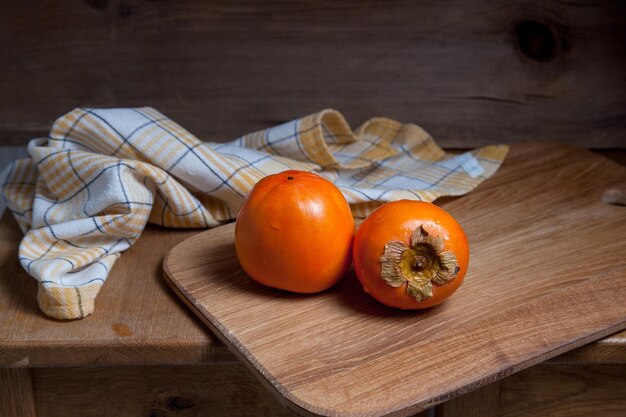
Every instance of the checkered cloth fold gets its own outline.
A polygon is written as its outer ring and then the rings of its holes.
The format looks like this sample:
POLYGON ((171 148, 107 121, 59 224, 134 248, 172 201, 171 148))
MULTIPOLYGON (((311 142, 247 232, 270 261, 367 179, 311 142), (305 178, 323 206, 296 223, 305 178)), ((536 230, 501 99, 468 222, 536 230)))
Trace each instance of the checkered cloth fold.
POLYGON ((351 205, 355 217, 364 217, 381 203, 401 199, 432 201, 441 196, 466 194, 498 169, 509 149, 505 146, 490 146, 457 155, 445 153, 423 129, 413 124, 405 124, 385 118, 373 118, 353 132, 339 112, 326 110, 264 130, 245 135, 229 143, 202 142, 173 121, 152 108, 112 109, 85 109, 79 108, 61 117, 54 124, 48 138, 34 139, 28 145, 29 159, 17 160, 0 175, 4 202, 25 233, 19 248, 19 260, 26 271, 39 281, 38 303, 45 314, 60 319, 82 318, 93 312, 95 299, 120 253, 132 245, 148 222, 169 227, 213 227, 234 219, 248 191, 264 176, 290 169, 314 171, 335 183, 351 205))

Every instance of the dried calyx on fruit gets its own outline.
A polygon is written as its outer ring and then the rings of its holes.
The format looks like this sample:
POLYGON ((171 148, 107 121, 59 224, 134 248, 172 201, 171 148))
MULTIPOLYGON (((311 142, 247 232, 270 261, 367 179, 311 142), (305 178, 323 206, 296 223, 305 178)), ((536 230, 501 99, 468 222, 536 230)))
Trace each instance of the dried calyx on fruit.
POLYGON ((459 270, 457 259, 453 252, 444 250, 443 236, 430 234, 424 226, 420 225, 413 232, 410 239, 410 246, 406 246, 403 242, 393 241, 386 244, 383 255, 380 259, 381 267, 381 276, 387 284, 393 287, 398 287, 407 282, 406 290, 408 294, 419 302, 432 297, 432 282, 439 285, 443 285, 454 278, 459 270))
POLYGON ((437 305, 452 295, 461 285, 467 272, 469 263, 469 244, 464 231, 455 218, 443 209, 431 203, 407 200, 399 200, 382 205, 372 212, 360 226, 355 237, 353 251, 354 270, 365 291, 381 303, 391 307, 403 309, 423 309, 437 305))

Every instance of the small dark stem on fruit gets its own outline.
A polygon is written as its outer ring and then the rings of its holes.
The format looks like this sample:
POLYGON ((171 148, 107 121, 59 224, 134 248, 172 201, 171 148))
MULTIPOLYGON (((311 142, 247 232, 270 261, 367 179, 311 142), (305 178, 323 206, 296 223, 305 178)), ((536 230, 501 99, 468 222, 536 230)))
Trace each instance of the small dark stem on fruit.
POLYGON ((295 179, 291 176, 287 177, 287 180, 291 180, 295 179))
POLYGON ((423 256, 417 256, 414 261, 412 267, 412 269, 418 271, 423 270, 427 263, 427 259, 423 256))

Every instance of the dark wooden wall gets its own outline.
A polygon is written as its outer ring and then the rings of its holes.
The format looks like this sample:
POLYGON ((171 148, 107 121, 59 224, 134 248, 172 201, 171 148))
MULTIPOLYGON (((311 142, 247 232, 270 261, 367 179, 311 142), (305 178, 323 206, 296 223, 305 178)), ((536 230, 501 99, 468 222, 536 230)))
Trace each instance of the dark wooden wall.
POLYGON ((219 141, 329 107, 342 111, 353 126, 372 116, 382 115, 423 125, 444 147, 463 147, 528 140, 557 140, 595 148, 626 148, 626 2, 597 0, 543 1, 312 1, 182 1, 110 0, 64 1, 4 0, 0 8, 0 145, 22 144, 32 137, 46 133, 55 118, 77 106, 155 106, 204 140, 219 141))

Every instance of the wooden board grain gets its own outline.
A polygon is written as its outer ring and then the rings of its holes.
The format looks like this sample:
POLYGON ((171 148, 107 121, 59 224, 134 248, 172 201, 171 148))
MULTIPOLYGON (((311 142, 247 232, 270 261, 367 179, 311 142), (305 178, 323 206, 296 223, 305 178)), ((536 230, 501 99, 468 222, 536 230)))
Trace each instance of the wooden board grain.
POLYGON ((626 249, 626 209, 599 201, 605 188, 626 184, 626 169, 613 162, 581 149, 559 145, 524 144, 513 147, 501 170, 472 193, 461 198, 444 200, 441 204, 459 220, 469 236, 472 253, 471 266, 464 287, 444 304, 423 312, 401 312, 384 307, 363 293, 354 276, 350 275, 329 291, 309 297, 266 289, 249 279, 240 269, 233 249, 233 224, 196 235, 174 248, 163 265, 173 287, 206 323, 286 404, 299 412, 335 416, 408 415, 615 332, 626 327, 626 260, 622 255, 626 249))
POLYGON ((444 147, 472 147, 489 143, 516 142, 529 139, 558 139, 588 147, 626 147, 626 47, 626 3, 616 0, 445 1, 279 1, 267 2, 95 0, 43 1, 5 1, 0 20, 0 144, 23 144, 30 138, 48 133, 53 120, 76 106, 154 106, 204 140, 222 141, 329 107, 342 111, 354 126, 373 116, 386 116, 422 125, 444 147))
POLYGON ((583 365, 543 364, 522 371, 502 381, 499 405, 499 417, 543 417, 547 416, 574 417, 601 416, 606 417, 623 417, 626 413, 626 365, 597 365, 589 366, 583 365))
POLYGON ((32 373, 30 369, 0 368, 0 416, 33 417, 37 416, 35 400, 33 388, 32 373))
POLYGON ((39 417, 99 417, 104 416, 127 417, 164 417, 168 416, 185 417, 215 416, 224 417, 250 416, 269 417, 287 417, 291 414, 275 400, 244 366, 237 362, 227 364, 211 364, 188 366, 116 367, 67 368, 42 368, 33 371, 39 417))

